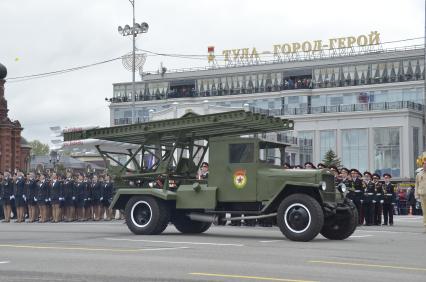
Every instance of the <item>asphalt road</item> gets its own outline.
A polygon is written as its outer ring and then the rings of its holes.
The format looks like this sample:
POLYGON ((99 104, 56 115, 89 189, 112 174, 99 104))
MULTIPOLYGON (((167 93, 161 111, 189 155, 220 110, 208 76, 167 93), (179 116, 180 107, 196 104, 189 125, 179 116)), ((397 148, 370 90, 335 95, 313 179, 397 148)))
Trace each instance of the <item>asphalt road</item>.
POLYGON ((0 281, 214 281, 364 281, 411 281, 426 281, 426 234, 420 217, 407 216, 396 218, 394 227, 359 227, 353 236, 343 241, 331 241, 319 236, 309 243, 293 242, 283 238, 278 228, 246 227, 213 227, 201 235, 181 235, 173 226, 169 226, 161 236, 136 236, 130 233, 123 221, 91 223, 28 224, 0 223, 0 281))

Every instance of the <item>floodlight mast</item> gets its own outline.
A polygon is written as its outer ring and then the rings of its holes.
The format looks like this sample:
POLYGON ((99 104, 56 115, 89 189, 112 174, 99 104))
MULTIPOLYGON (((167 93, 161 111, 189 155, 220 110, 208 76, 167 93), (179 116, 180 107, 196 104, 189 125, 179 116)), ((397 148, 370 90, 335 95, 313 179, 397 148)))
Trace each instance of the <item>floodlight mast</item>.
POLYGON ((129 0, 132 6, 132 12, 133 16, 132 23, 132 27, 126 24, 123 29, 120 25, 118 28, 118 33, 124 36, 132 35, 132 78, 132 117, 131 122, 132 124, 136 122, 135 113, 136 87, 135 83, 136 63, 136 36, 140 33, 144 33, 148 32, 149 25, 144 22, 140 24, 135 22, 135 0, 129 0))

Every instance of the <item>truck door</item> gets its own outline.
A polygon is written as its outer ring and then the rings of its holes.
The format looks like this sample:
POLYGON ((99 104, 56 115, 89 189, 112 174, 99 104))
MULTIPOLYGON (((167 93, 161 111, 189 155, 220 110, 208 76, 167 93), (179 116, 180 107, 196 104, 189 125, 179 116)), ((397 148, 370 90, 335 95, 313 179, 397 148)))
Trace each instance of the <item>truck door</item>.
MULTIPOLYGON (((233 142, 229 143, 225 142, 221 144, 222 154, 214 155, 210 155, 211 160, 209 186, 218 186, 218 201, 223 202, 255 202, 256 198, 257 164, 256 166, 257 151, 258 151, 256 142, 241 140, 238 142, 233 142), (217 158, 221 157, 221 162, 217 158)), ((211 150, 211 154, 215 151, 211 150)))

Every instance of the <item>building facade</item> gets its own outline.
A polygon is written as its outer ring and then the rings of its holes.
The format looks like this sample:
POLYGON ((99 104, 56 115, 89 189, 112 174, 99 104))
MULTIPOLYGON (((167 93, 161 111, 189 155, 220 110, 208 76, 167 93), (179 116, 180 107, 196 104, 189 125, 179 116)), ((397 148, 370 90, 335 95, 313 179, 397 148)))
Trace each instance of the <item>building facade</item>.
POLYGON ((414 179, 416 157, 424 150, 425 143, 424 116, 424 49, 417 45, 403 48, 360 53, 350 53, 321 58, 293 60, 226 67, 215 67, 182 71, 148 74, 144 74, 143 80, 136 84, 136 100, 132 101, 131 83, 117 83, 113 85, 113 96, 110 100, 110 122, 112 126, 131 123, 134 110, 134 122, 142 122, 154 119, 178 117, 188 110, 203 114, 242 108, 271 115, 286 117, 295 120, 295 130, 290 132, 280 132, 267 138, 277 139, 291 144, 286 153, 286 161, 293 165, 302 164, 308 161, 318 163, 322 161, 326 152, 331 149, 340 157, 343 166, 381 173, 391 173, 395 179, 404 180, 414 179))
POLYGON ((19 169, 27 171, 29 167, 30 155, 31 148, 21 136, 21 133, 23 129, 19 121, 11 121, 8 115, 8 106, 4 95, 5 91, 4 85, 6 81, 5 80, 7 73, 7 68, 0 63, 0 171, 19 169))

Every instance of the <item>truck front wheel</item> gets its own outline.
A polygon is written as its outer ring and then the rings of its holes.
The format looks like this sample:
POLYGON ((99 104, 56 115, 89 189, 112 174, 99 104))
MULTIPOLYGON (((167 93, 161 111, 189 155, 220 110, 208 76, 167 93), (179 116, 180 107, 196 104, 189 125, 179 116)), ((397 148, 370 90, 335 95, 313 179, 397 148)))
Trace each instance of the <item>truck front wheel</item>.
POLYGON ((324 225, 321 231, 321 235, 331 240, 343 240, 347 238, 353 234, 357 226, 358 222, 358 214, 357 210, 355 206, 352 202, 347 203, 348 209, 343 211, 337 211, 336 214, 330 217, 325 220, 324 225))
POLYGON ((324 223, 324 217, 322 209, 317 200, 310 196, 305 194, 293 194, 284 199, 279 206, 277 213, 277 223, 282 233, 289 239, 295 241, 309 241, 313 239, 318 235, 322 228, 324 223))
POLYGON ((170 219, 170 210, 164 201, 148 196, 135 196, 130 199, 126 205, 125 209, 126 219, 126 223, 128 227, 134 234, 141 235, 153 235, 160 234, 164 231, 167 226, 170 219))
POLYGON ((186 233, 193 234, 202 233, 206 231, 210 228, 211 224, 211 223, 207 222, 203 222, 195 221, 191 220, 185 213, 181 212, 177 212, 173 215, 172 222, 178 231, 182 233, 186 233))

